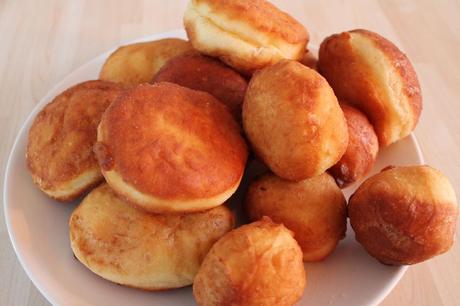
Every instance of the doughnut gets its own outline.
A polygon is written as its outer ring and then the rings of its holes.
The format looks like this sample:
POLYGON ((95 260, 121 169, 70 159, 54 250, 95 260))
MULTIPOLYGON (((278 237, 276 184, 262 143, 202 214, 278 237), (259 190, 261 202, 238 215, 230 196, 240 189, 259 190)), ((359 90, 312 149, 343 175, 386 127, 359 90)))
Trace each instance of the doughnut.
POLYGON ((315 71, 295 61, 285 60, 256 72, 250 81, 247 89, 243 109, 243 128, 255 153, 277 176, 290 180, 298 181, 321 174, 338 162, 346 150, 348 142, 348 132, 345 118, 333 91, 324 78, 315 71))
POLYGON ((369 254, 381 262, 390 265, 407 265, 421 262, 448 251, 453 245, 458 212, 456 197, 454 190, 448 179, 439 171, 428 166, 407 166, 405 167, 389 167, 368 179, 359 187, 349 200, 348 212, 351 225, 355 232, 357 241, 364 247, 369 254))
POLYGON ((312 54, 313 53, 307 50, 304 56, 300 61, 302 64, 314 70, 318 71, 317 64, 318 66, 318 60, 316 56, 312 54))
POLYGON ((345 103, 339 103, 346 119, 348 128, 349 142, 346 152, 339 161, 339 162, 329 169, 329 173, 334 177, 338 185, 342 188, 347 186, 352 183, 361 179, 372 169, 376 159, 379 147, 377 136, 372 126, 365 115, 357 109, 345 103))
POLYGON ((163 82, 152 85, 144 84, 128 90, 107 109, 98 128, 98 140, 94 149, 106 181, 117 194, 138 207, 154 213, 165 213, 202 211, 222 204, 233 194, 239 185, 243 174, 247 157, 247 148, 239 127, 226 107, 212 96, 206 93, 189 89, 172 83, 163 82))
POLYGON ((213 244, 222 236, 233 228, 234 222, 234 215, 223 205, 204 212, 181 215, 155 215, 136 209, 120 198, 113 192, 107 184, 103 184, 88 194, 72 214, 69 223, 71 247, 76 258, 91 271, 105 279, 123 285, 148 290, 163 290, 191 285, 202 261, 213 244))
POLYGON ((302 295, 306 284, 305 270, 302 261, 302 251, 292 236, 291 232, 282 225, 273 223, 268 217, 259 221, 246 225, 229 232, 214 244, 202 263, 195 278, 193 286, 193 293, 198 306, 230 305, 235 306, 291 306, 296 304, 302 295))
POLYGON ((257 221, 266 215, 277 223, 281 223, 289 229, 294 232, 294 237, 302 249, 304 261, 321 261, 333 251, 340 240, 345 237, 347 216, 346 203, 344 196, 332 177, 326 173, 298 182, 288 181, 271 174, 266 174, 251 183, 245 200, 245 206, 251 221, 257 221))
POLYGON ((415 70, 406 55, 402 52, 392 43, 383 37, 370 31, 359 29, 334 35, 327 38, 321 43, 318 64, 320 73, 327 79, 339 99, 344 99, 365 113, 373 125, 381 146, 386 146, 408 136, 416 126, 422 109, 422 100, 420 87, 415 70))
POLYGON ((130 44, 120 47, 113 52, 104 63, 99 76, 100 79, 124 84, 128 86, 134 86, 138 84, 150 82, 153 77, 168 60, 178 55, 192 51, 192 47, 189 42, 181 39, 170 38, 160 40, 130 44))
POLYGON ((238 73, 218 60, 198 54, 184 54, 176 57, 167 62, 155 76, 152 82, 169 82, 193 89, 207 92, 212 95, 228 107, 236 120, 241 123, 241 109, 247 85, 247 81, 238 73))
POLYGON ((224 62, 236 69, 246 74, 250 74, 257 69, 274 64, 282 59, 288 59, 299 60, 303 57, 309 37, 307 30, 296 20, 267 1, 259 0, 190 0, 184 16, 184 23, 187 35, 194 48, 204 54, 219 58, 224 62))
POLYGON ((92 149, 96 141, 97 127, 104 111, 122 92, 123 88, 116 84, 111 82, 95 80, 83 82, 68 89, 58 95, 40 111, 34 120, 29 131, 26 156, 27 164, 34 182, 46 195, 59 201, 72 201, 80 196, 103 179, 100 169, 92 149))

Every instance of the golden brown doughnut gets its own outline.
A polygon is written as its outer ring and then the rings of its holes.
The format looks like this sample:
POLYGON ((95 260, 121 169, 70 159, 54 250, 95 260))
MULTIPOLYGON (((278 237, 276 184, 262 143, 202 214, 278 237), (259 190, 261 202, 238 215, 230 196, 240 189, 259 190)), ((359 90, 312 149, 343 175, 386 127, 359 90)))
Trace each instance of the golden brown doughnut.
POLYGON ((373 128, 364 114, 357 109, 344 103, 340 103, 341 108, 345 116, 347 122, 349 139, 347 150, 338 163, 328 170, 335 179, 338 185, 342 188, 350 184, 363 178, 372 168, 376 159, 379 147, 377 137, 373 128))
POLYGON ((296 241, 292 238, 292 233, 282 225, 273 223, 269 218, 263 218, 262 220, 243 226, 228 233, 215 243, 205 258, 194 280, 193 291, 196 302, 200 306, 221 306, 225 305, 240 306, 290 306, 295 304, 302 296, 306 283, 305 271, 302 261, 302 252, 296 241))
POLYGON ((96 141, 97 127, 103 112, 122 92, 123 88, 114 83, 96 80, 80 83, 66 90, 57 96, 48 104, 44 107, 36 117, 29 131, 26 156, 27 164, 35 184, 47 195, 59 201, 70 201, 76 199, 90 188, 102 180, 102 176, 97 162, 92 150, 93 145, 96 141))
POLYGON ((166 82, 153 84, 143 84, 129 90, 110 106, 104 114, 98 129, 98 142, 94 148, 105 178, 114 191, 139 207, 155 213, 188 212, 205 210, 219 205, 226 201, 237 189, 243 174, 247 157, 247 147, 239 131, 239 127, 226 107, 209 94, 166 82))
POLYGON ((305 28, 296 20, 267 1, 263 0, 191 0, 184 15, 184 24, 188 37, 194 48, 202 53, 219 58, 224 62, 238 70, 247 73, 251 73, 255 70, 275 63, 282 59, 289 59, 300 60, 304 54, 309 37, 305 28))
POLYGON ((369 254, 385 264, 400 265, 413 264, 421 262, 448 251, 454 242, 455 229, 458 213, 455 193, 448 179, 439 171, 428 166, 411 166, 407 167, 390 167, 366 180, 350 198, 348 209, 351 224, 356 234, 357 241, 362 244, 369 254))
POLYGON ((138 84, 150 82, 153 77, 168 60, 178 55, 192 51, 192 47, 189 42, 181 39, 171 38, 131 44, 120 47, 111 54, 106 61, 101 69, 99 79, 106 80, 124 84, 130 86, 134 86, 138 84))
POLYGON ((323 259, 333 251, 340 240, 345 237, 347 212, 346 211, 346 202, 344 196, 332 177, 326 173, 298 182, 294 182, 282 179, 272 174, 267 174, 252 182, 247 193, 245 204, 251 221, 255 221, 265 216, 270 217, 274 222, 283 224, 294 233, 294 237, 302 249, 304 261, 319 261, 323 259))
POLYGON ((330 36, 321 43, 319 54, 319 69, 334 90, 338 98, 346 100, 364 112, 373 124, 381 146, 386 146, 410 134, 417 124, 422 107, 422 101, 421 92, 417 76, 407 56, 403 53, 392 43, 378 34, 365 30, 360 29, 330 36))
POLYGON ((198 54, 185 54, 174 58, 167 62, 155 76, 152 82, 169 82, 193 89, 207 92, 215 97, 229 108, 235 119, 241 123, 241 109, 247 85, 247 81, 238 73, 218 60, 198 54))
POLYGON ((191 285, 203 259, 215 241, 233 228, 234 220, 233 214, 223 205, 201 213, 195 213, 183 215, 155 215, 134 208, 114 194, 106 183, 90 192, 73 213, 69 222, 71 247, 77 259, 93 272, 106 279, 119 284, 147 290, 163 290, 191 285))
POLYGON ((283 178, 297 181, 320 174, 340 160, 341 156, 345 153, 348 142, 348 133, 345 119, 337 100, 331 88, 325 79, 315 71, 295 61, 284 60, 274 65, 260 70, 254 74, 248 86, 243 107, 243 127, 255 153, 261 158, 274 173, 283 178))

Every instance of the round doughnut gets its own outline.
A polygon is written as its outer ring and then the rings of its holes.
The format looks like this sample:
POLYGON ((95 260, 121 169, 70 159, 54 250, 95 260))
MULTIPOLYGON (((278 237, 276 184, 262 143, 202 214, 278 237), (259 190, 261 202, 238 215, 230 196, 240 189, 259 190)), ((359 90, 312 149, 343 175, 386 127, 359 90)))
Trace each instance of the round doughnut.
POLYGON ((218 60, 198 54, 185 54, 174 58, 167 62, 155 76, 152 82, 169 82, 193 89, 207 92, 215 97, 229 108, 235 119, 241 123, 241 109, 247 85, 247 81, 238 73, 218 60))
POLYGON ((452 186, 446 177, 439 171, 428 166, 409 166, 407 167, 390 167, 368 179, 359 187, 349 200, 348 211, 351 225, 356 233, 356 239, 366 250, 369 254, 385 264, 398 265, 416 264, 448 251, 454 242, 455 229, 458 213, 456 197, 452 186))
POLYGON ((93 145, 96 141, 97 127, 104 111, 122 92, 123 88, 114 83, 96 80, 80 83, 66 90, 57 96, 38 113, 29 131, 26 156, 27 164, 34 182, 45 194, 59 201, 71 201, 77 198, 103 179, 97 162, 92 150, 93 145))
POLYGON ((334 250, 339 241, 345 237, 347 212, 346 211, 346 201, 340 189, 328 173, 323 174, 298 182, 287 181, 272 174, 266 174, 250 184, 245 203, 250 220, 255 221, 265 216, 270 217, 275 223, 281 223, 294 232, 294 237, 302 249, 304 261, 321 261, 334 250))
POLYGON ((372 126, 365 115, 357 109, 344 103, 340 103, 341 108, 345 116, 347 122, 349 139, 347 150, 338 163, 328 170, 335 179, 339 187, 343 188, 354 182, 363 178, 372 168, 376 159, 379 147, 377 136, 372 126))
POLYGON ((169 38, 160 40, 130 44, 120 47, 111 54, 105 62, 100 72, 99 79, 104 80, 111 81, 124 84, 130 86, 134 86, 138 84, 150 82, 153 77, 168 60, 178 55, 193 51, 191 44, 187 41, 181 39, 169 38))
POLYGON ((417 124, 422 108, 422 100, 420 87, 415 70, 406 55, 399 50, 394 44, 376 33, 360 29, 330 36, 321 43, 319 54, 319 71, 326 78, 338 97, 347 101, 361 110, 365 113, 374 127, 381 146, 386 146, 401 139, 410 134, 417 124))
POLYGON ((184 16, 184 24, 188 37, 194 48, 202 53, 218 58, 239 71, 249 74, 256 70, 275 63, 282 59, 292 59, 297 60, 301 59, 305 52, 305 48, 309 38, 307 31, 299 22, 267 1, 263 0, 190 0, 184 16))
POLYGON ((155 215, 136 209, 115 195, 107 184, 103 184, 89 193, 79 206, 73 212, 69 222, 71 247, 77 259, 93 272, 107 280, 123 285, 148 290, 163 290, 191 285, 201 263, 211 246, 222 236, 233 228, 234 220, 233 214, 223 205, 204 212, 181 215, 155 215))
POLYGON ((243 174, 247 157, 247 147, 239 131, 239 127, 226 107, 212 96, 206 93, 189 89, 175 84, 165 82, 152 85, 144 84, 129 90, 110 106, 104 114, 98 129, 98 141, 95 147, 95 152, 106 180, 115 192, 140 208, 156 213, 188 212, 205 210, 219 205, 226 201, 237 189, 243 174))
POLYGON ((341 156, 345 153, 348 142, 348 133, 345 119, 333 91, 325 79, 315 71, 295 61, 284 60, 274 65, 260 70, 254 74, 248 86, 243 107, 243 127, 255 153, 259 156, 276 175, 286 179, 298 181, 321 174, 340 160, 341 156))
POLYGON ((305 270, 302 261, 302 252, 296 241, 292 238, 292 233, 282 225, 274 223, 267 217, 259 221, 238 228, 228 233, 215 243, 205 258, 196 276, 193 286, 193 293, 198 306, 226 305, 239 306, 290 306, 295 305, 302 295, 306 284, 305 270))

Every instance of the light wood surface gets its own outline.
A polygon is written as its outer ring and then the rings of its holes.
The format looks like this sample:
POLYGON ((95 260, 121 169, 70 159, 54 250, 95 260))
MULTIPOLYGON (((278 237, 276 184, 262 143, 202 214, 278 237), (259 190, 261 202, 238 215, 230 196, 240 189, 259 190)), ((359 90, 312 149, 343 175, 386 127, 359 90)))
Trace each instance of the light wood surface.
MULTIPOLYGON (((8 154, 18 130, 36 103, 56 83, 77 67, 106 50, 125 41, 149 34, 175 29, 182 27, 182 16, 187 0, 169 1, 104 1, 100 0, 86 1, 30 1, 0 0, 0 151, 0 170, 4 172, 8 154)), ((419 141, 427 163, 443 171, 452 180, 458 196, 460 192, 460 76, 460 2, 456 1, 312 1, 300 0, 292 1, 272 0, 275 4, 292 14, 308 28, 312 37, 312 42, 317 44, 329 34, 354 28, 366 28, 377 32, 390 39, 406 52, 413 63, 420 79, 424 97, 424 108, 420 122, 415 133, 419 141)), ((460 305, 460 245, 458 241, 450 252, 425 263, 411 267, 398 285, 381 305, 460 305)), ((0 211, 0 305, 50 305, 30 281, 21 267, 9 241, 2 210, 0 211)), ((3 174, 0 181, 3 187, 3 174)))

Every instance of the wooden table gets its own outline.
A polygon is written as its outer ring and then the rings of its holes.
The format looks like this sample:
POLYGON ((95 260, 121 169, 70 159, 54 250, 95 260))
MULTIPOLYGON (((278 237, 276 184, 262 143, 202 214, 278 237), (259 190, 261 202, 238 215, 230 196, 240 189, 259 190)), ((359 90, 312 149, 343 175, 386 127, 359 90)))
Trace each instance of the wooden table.
MULTIPOLYGON (((182 16, 187 0, 165 1, 60 1, 56 0, 32 1, 0 0, 0 110, 0 168, 3 173, 9 151, 20 127, 36 103, 57 82, 77 67, 104 51, 125 41, 149 34, 175 29, 182 27, 182 16)), ((328 34, 355 28, 364 28, 376 31, 394 42, 408 54, 416 69, 422 86, 424 98, 424 111, 415 133, 419 141, 427 163, 443 171, 455 185, 456 191, 460 196, 460 125, 460 19, 460 3, 453 1, 365 1, 311 1, 301 0, 291 1, 273 0, 275 4, 289 12, 309 28, 313 43, 317 44, 328 34)), ((398 285, 381 305, 460 305, 460 246, 458 242, 450 252, 425 263, 411 267, 398 285)), ((27 277, 15 256, 8 237, 2 210, 0 211, 0 305, 49 305, 27 277)), ((0 180, 3 187, 3 174, 0 180)))

